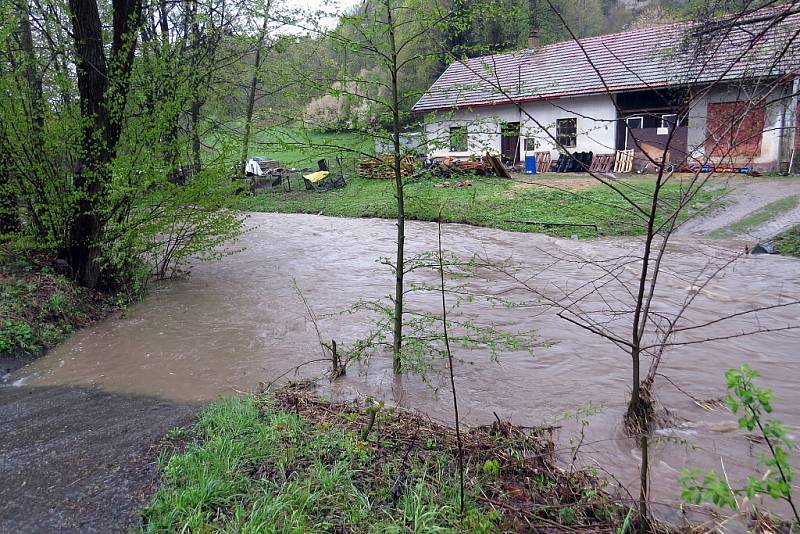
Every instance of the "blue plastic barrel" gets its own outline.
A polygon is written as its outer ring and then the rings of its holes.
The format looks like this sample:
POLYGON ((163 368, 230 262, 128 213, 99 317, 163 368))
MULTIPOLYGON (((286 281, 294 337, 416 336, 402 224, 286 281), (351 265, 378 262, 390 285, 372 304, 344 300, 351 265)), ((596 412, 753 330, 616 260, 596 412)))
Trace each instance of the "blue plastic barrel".
POLYGON ((525 174, 537 174, 536 164, 536 160, 535 156, 525 156, 525 174))

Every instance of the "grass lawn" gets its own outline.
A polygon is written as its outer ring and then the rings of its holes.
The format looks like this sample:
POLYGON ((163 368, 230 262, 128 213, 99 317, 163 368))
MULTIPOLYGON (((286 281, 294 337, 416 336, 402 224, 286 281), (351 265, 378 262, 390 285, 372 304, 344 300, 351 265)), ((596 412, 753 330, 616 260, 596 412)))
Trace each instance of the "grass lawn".
POLYGON ((273 396, 247 396, 219 401, 203 411, 195 428, 171 433, 160 461, 164 483, 143 512, 142 529, 146 532, 238 532, 279 533, 332 532, 343 533, 526 532, 557 528, 611 531, 625 522, 625 508, 611 500, 604 491, 603 481, 582 470, 567 472, 555 466, 549 432, 545 430, 524 431, 504 423, 465 432, 465 512, 463 520, 459 516, 459 484, 454 431, 394 408, 380 410, 365 440, 361 436, 369 417, 361 405, 327 403, 296 390, 281 390, 273 396))
MULTIPOLYGON (((586 177, 566 179, 562 176, 539 175, 536 180, 541 186, 532 186, 520 180, 510 180, 493 177, 473 177, 471 187, 455 188, 455 178, 424 178, 406 185, 406 213, 410 219, 435 220, 440 214, 445 221, 527 232, 540 232, 558 236, 635 235, 645 232, 642 216, 631 209, 619 195, 606 186, 596 185, 586 177), (574 226, 549 226, 545 223, 596 224, 597 228, 574 226), (439 187, 448 181, 451 187, 439 187)), ((238 207, 252 211, 318 213, 332 216, 393 218, 396 213, 393 181, 377 180, 348 175, 348 187, 339 190, 322 193, 306 191, 299 177, 294 180, 292 192, 264 191, 242 199, 238 207)), ((618 182, 620 188, 643 205, 654 188, 652 178, 637 177, 618 182)), ((701 192, 686 212, 685 216, 714 201, 724 190, 720 189, 713 192, 701 192)), ((680 182, 674 181, 665 187, 664 199, 676 199, 680 191, 680 182)))
POLYGON ((374 138, 358 133, 344 132, 332 133, 283 128, 285 129, 268 129, 256 130, 251 151, 263 150, 268 157, 279 160, 289 167, 305 168, 310 167, 316 169, 316 161, 326 157, 331 163, 337 156, 347 159, 362 159, 364 154, 374 154, 374 138))
MULTIPOLYGON (((374 139, 362 133, 346 132, 324 132, 296 127, 265 127, 254 126, 249 152, 250 157, 261 156, 279 160, 288 167, 301 168, 316 168, 318 159, 327 158, 331 163, 338 157, 349 160, 358 159, 374 154, 374 139)), ((226 159, 233 163, 239 161, 241 146, 241 135, 228 130, 218 130, 204 138, 204 145, 217 152, 223 144, 232 147, 226 159)), ((230 126, 236 130, 236 125, 230 126)))
POLYGON ((779 199, 756 210, 739 220, 727 226, 715 230, 709 233, 709 236, 718 239, 723 239, 745 234, 763 224, 796 207, 800 201, 800 196, 794 195, 779 199))
POLYGON ((775 236, 772 240, 778 249, 780 254, 789 256, 800 257, 800 225, 796 225, 775 236))

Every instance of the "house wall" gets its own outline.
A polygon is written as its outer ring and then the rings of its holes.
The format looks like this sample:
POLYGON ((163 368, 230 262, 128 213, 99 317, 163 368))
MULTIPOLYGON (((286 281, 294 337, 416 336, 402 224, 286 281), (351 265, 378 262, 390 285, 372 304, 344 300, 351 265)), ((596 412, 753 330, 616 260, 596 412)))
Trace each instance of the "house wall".
POLYGON ((572 152, 592 152, 596 154, 613 153, 615 149, 617 115, 612 96, 606 95, 591 96, 566 98, 549 101, 533 102, 524 105, 524 109, 535 121, 525 116, 522 126, 522 137, 530 137, 535 139, 536 146, 534 151, 524 152, 524 142, 522 157, 535 151, 550 151, 553 157, 557 157, 557 145, 553 138, 556 134, 556 119, 577 118, 577 130, 576 147, 568 149, 572 152))
MULTIPOLYGON (((556 119, 576 117, 577 121, 577 143, 571 152, 613 153, 616 149, 616 129, 625 127, 617 121, 617 111, 611 95, 594 95, 524 103, 524 114, 514 105, 484 107, 444 114, 428 114, 425 132, 431 157, 444 156, 466 157, 500 153, 501 122, 521 122, 520 162, 535 151, 550 151, 554 159, 558 154, 555 142, 550 136, 556 136, 556 119), (450 152, 449 128, 453 126, 466 126, 468 130, 468 150, 463 152, 450 152), (535 140, 535 149, 527 152, 524 140, 527 136, 535 140)), ((800 135, 792 136, 797 115, 792 103, 793 99, 784 97, 791 94, 791 87, 769 84, 765 88, 744 87, 733 85, 717 87, 707 91, 695 91, 687 121, 687 152, 692 160, 703 162, 745 164, 761 169, 772 170, 779 168, 781 159, 788 162, 792 141, 800 148, 800 135), (760 153, 755 156, 726 157, 723 162, 707 153, 708 104, 757 99, 764 96, 769 103, 764 110, 764 130, 761 138, 760 153)))
POLYGON ((520 110, 515 106, 509 105, 480 108, 473 110, 458 110, 451 113, 429 114, 426 119, 425 135, 430 157, 464 157, 479 156, 486 153, 499 154, 501 149, 500 142, 501 124, 505 122, 520 122, 520 110), (451 127, 466 126, 468 133, 468 150, 461 152, 451 152, 450 147, 449 132, 451 127))
POLYGON ((717 87, 692 98, 691 107, 688 118, 688 150, 691 159, 702 162, 745 164, 761 169, 772 170, 779 168, 780 159, 788 160, 788 153, 781 154, 781 143, 786 142, 791 131, 792 121, 790 106, 791 99, 784 97, 792 91, 787 87, 770 84, 764 88, 730 85, 717 87), (709 153, 708 138, 708 120, 709 104, 753 100, 765 97, 767 104, 764 108, 764 124, 761 138, 760 153, 754 156, 731 156, 723 158, 715 157, 709 153))
POLYGON ((551 151, 553 156, 557 156, 556 145, 551 136, 556 137, 556 119, 577 118, 577 133, 576 146, 569 151, 604 153, 614 153, 616 125, 616 109, 611 98, 607 95, 566 98, 549 101, 534 102, 523 104, 524 114, 514 105, 494 106, 428 116, 425 131, 431 157, 449 156, 454 157, 478 156, 486 153, 499 154, 501 149, 500 140, 501 124, 507 122, 521 122, 520 160, 524 160, 525 154, 532 154, 534 150, 526 151, 524 139, 528 137, 535 139, 535 151, 551 151), (451 152, 449 145, 449 128, 467 125, 469 150, 465 152, 451 152))

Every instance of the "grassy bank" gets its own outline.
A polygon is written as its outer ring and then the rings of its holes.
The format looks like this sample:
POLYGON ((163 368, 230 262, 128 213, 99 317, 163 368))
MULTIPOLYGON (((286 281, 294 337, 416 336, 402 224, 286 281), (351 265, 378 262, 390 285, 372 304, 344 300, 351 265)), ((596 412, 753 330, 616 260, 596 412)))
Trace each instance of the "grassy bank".
MULTIPOLYGON (((559 236, 636 235, 645 232, 644 221, 617 193, 584 177, 569 179, 545 176, 536 178, 536 185, 492 177, 473 177, 469 187, 455 187, 455 179, 431 178, 409 183, 406 187, 406 215, 411 219, 434 220, 441 214, 444 221, 492 227, 516 231, 541 232, 559 236), (597 225, 597 230, 587 226, 555 226, 564 224, 597 225)), ((396 214, 393 182, 386 180, 377 180, 348 176, 348 186, 340 190, 321 193, 306 190, 298 176, 294 181, 292 192, 264 191, 242 199, 240 207, 250 211, 319 213, 332 216, 393 218, 396 214)), ((639 177, 619 182, 619 187, 631 197, 644 204, 654 188, 653 179, 639 177)), ((685 212, 684 217, 714 201, 724 190, 720 189, 713 192, 701 192, 685 212)), ((666 201, 677 199, 681 189, 681 182, 675 181, 664 187, 663 197, 666 201)))
POLYGON ((800 201, 800 197, 796 195, 792 195, 772 202, 750 213, 741 219, 731 224, 713 231, 709 233, 709 236, 717 239, 722 239, 745 235, 749 232, 766 223, 784 213, 796 207, 800 201))
POLYGON ((601 481, 582 471, 568 472, 555 467, 549 430, 523 431, 505 423, 472 430, 465 435, 465 516, 460 518, 456 443, 453 431, 399 410, 381 409, 366 440, 360 438, 368 419, 362 406, 324 402, 297 391, 286 390, 271 396, 249 396, 224 400, 210 406, 200 416, 197 425, 185 434, 173 433, 172 450, 162 455, 163 485, 143 513, 143 531, 150 532, 464 532, 538 531, 565 528, 611 531, 624 523, 627 511, 606 497, 601 481))
POLYGON ((796 225, 775 236, 772 240, 778 249, 780 254, 789 256, 800 257, 800 225, 796 225))
POLYGON ((80 288, 64 274, 57 272, 51 257, 40 254, 22 254, 12 248, 0 245, 0 358, 4 372, 15 368, 14 359, 20 363, 37 356, 56 345, 76 329, 108 315, 115 307, 108 296, 80 288))

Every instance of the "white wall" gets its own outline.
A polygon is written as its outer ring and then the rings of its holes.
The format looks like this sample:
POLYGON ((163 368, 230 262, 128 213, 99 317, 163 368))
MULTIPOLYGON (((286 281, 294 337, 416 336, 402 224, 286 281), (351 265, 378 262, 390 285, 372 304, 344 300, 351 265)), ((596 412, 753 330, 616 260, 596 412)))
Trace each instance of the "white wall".
POLYGON ((524 109, 535 121, 525 116, 522 126, 522 137, 533 137, 536 142, 535 151, 551 151, 552 156, 556 156, 557 148, 555 141, 557 119, 577 118, 577 132, 576 147, 569 148, 569 152, 592 152, 596 154, 614 153, 617 118, 616 109, 611 97, 607 95, 594 95, 528 103, 524 105, 524 109))
POLYGON ((546 132, 555 137, 557 119, 577 118, 577 145, 569 151, 604 153, 613 153, 615 149, 616 110, 610 96, 605 95, 567 98, 523 104, 524 114, 514 105, 495 106, 456 111, 448 114, 428 115, 425 130, 431 157, 444 156, 464 157, 481 155, 487 152, 495 154, 500 152, 501 122, 521 122, 520 160, 534 151, 525 152, 524 138, 530 137, 535 139, 535 151, 551 151, 553 156, 557 155, 555 142, 546 132), (469 150, 465 152, 449 152, 449 128, 457 126, 467 126, 469 150))
POLYGON ((426 119, 425 133, 431 157, 449 156, 458 157, 480 156, 486 153, 499 154, 501 148, 500 144, 501 124, 508 122, 520 122, 520 111, 516 106, 510 105, 479 108, 472 110, 457 110, 451 113, 429 114, 426 119), (464 152, 450 152, 449 131, 450 127, 466 126, 468 133, 468 150, 464 152))

